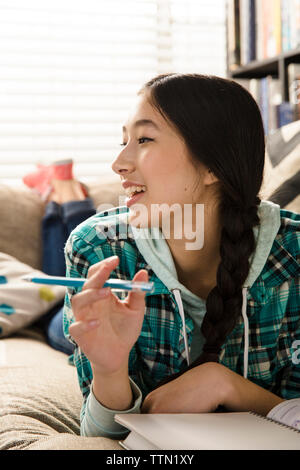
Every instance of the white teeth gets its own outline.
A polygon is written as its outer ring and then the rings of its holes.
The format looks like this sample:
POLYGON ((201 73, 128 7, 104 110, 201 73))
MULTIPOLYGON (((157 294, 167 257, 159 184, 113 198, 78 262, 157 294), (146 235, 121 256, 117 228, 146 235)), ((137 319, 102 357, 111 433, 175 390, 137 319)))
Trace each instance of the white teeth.
POLYGON ((125 192, 126 196, 131 197, 134 193, 139 192, 146 191, 146 186, 132 186, 127 188, 126 187, 125 192))

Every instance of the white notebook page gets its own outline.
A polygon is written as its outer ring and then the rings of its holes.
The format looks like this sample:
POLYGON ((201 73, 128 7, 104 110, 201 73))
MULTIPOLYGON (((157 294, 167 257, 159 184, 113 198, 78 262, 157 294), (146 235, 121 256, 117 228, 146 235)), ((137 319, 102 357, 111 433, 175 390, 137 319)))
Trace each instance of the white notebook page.
POLYGON ((174 414, 124 414, 115 416, 116 421, 130 429, 139 433, 160 449, 170 450, 174 449, 207 450, 223 450, 233 449, 237 450, 250 449, 262 450, 271 449, 295 449, 300 450, 300 433, 253 414, 242 411, 242 413, 174 414))

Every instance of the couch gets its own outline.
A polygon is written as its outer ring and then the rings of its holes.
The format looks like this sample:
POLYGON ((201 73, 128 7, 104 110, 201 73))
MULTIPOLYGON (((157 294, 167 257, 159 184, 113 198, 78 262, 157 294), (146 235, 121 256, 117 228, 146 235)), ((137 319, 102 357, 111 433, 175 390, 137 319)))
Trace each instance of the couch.
MULTIPOLYGON (((123 450, 117 440, 102 438, 89 438, 80 436, 80 424, 79 419, 82 399, 77 380, 76 368, 69 364, 67 355, 49 346, 43 333, 36 321, 0 340, 0 450, 95 450, 99 449, 112 450, 123 450)), ((41 238, 40 233, 43 204, 38 196, 26 188, 11 188, 0 184, 0 218, 1 222, 0 251, 9 255, 34 268, 39 269, 41 265, 41 238)), ((106 203, 115 206, 119 204, 119 195, 123 193, 119 180, 114 177, 103 182, 89 185, 89 191, 96 207, 106 203)))
MULTIPOLYGON (((94 450, 98 449, 115 450, 122 450, 117 440, 95 437, 81 437, 79 420, 81 404, 81 394, 77 381, 76 368, 69 363, 67 355, 55 350, 48 345, 42 332, 36 325, 35 321, 0 339, 0 450, 94 450)), ((0 251, 35 269, 41 269, 41 243, 40 230, 43 207, 39 197, 26 188, 11 188, 0 184, 0 218, 1 222, 0 251)), ((289 210, 300 212, 300 186, 294 183, 300 168, 300 142, 293 137, 300 136, 300 129, 298 124, 298 131, 292 130, 292 138, 287 138, 288 132, 282 141, 289 142, 289 151, 281 147, 281 157, 278 153, 280 136, 276 134, 277 144, 272 148, 269 144, 266 159, 265 179, 261 194, 261 198, 272 200, 289 210), (290 144, 294 138, 294 145, 290 144), (282 203, 280 197, 284 198, 282 203)), ((90 195, 97 207, 104 204, 118 205, 123 192, 119 180, 113 177, 89 185, 90 195)))

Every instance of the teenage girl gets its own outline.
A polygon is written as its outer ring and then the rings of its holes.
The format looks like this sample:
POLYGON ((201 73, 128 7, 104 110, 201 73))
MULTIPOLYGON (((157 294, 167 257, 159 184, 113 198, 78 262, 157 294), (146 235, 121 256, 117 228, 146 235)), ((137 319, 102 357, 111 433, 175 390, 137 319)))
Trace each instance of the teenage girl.
POLYGON ((288 400, 300 398, 300 315, 300 215, 282 209, 277 205, 259 198, 264 172, 265 138, 261 116, 256 102, 246 90, 235 82, 217 77, 192 74, 169 74, 154 78, 139 91, 135 106, 123 128, 123 148, 111 166, 121 179, 128 197, 125 205, 93 216, 72 232, 65 249, 68 276, 88 278, 81 292, 70 288, 65 300, 64 331, 75 347, 74 359, 82 392, 81 434, 121 438, 128 431, 114 421, 114 413, 186 413, 213 412, 221 408, 230 411, 254 411, 264 415, 288 400), (151 227, 151 210, 158 204, 168 206, 191 207, 193 216, 189 231, 184 231, 189 221, 171 216, 171 228, 168 232, 165 216, 159 217, 158 225, 151 227), (107 278, 115 278, 154 282, 154 293, 131 292, 127 295, 102 287, 107 278), (191 233, 198 235, 203 232, 203 245, 190 250, 191 233), (197 221, 197 207, 203 207, 203 222, 197 221), (183 228, 181 238, 174 235, 177 228, 183 228))

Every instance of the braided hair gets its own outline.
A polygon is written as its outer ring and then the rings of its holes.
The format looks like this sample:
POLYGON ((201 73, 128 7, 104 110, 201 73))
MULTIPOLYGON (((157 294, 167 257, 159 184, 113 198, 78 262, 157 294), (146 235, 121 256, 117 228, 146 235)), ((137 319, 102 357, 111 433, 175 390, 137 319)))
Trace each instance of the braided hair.
POLYGON ((218 77, 195 74, 164 74, 156 77, 145 84, 140 93, 145 93, 151 103, 169 123, 173 125, 184 139, 195 166, 199 162, 205 165, 219 180, 219 205, 221 221, 220 262, 217 272, 217 285, 209 292, 206 302, 206 312, 201 328, 205 341, 202 353, 187 369, 167 378, 163 383, 172 380, 187 370, 205 362, 218 362, 219 354, 222 346, 235 326, 241 313, 242 303, 242 287, 250 269, 249 258, 256 248, 253 227, 259 224, 259 218, 257 212, 260 202, 259 193, 263 178, 265 151, 265 140, 263 124, 258 105, 249 92, 236 82, 218 77))

